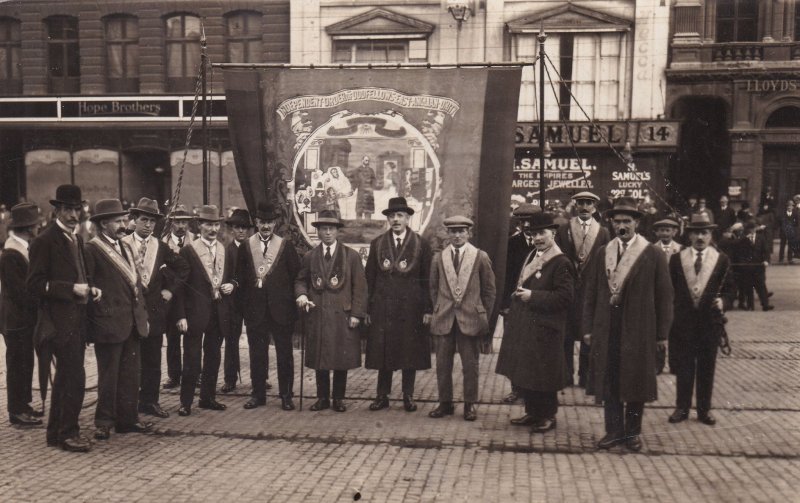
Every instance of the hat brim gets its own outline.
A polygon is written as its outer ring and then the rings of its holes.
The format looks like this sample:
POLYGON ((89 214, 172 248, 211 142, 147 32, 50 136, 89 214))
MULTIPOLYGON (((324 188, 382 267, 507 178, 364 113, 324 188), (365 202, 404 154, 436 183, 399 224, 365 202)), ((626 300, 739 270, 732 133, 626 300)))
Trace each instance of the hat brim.
POLYGON ((114 218, 121 216, 128 215, 130 211, 115 212, 98 214, 90 216, 89 219, 90 221, 95 222, 105 219, 109 219, 114 218))
POLYGON ((386 216, 390 215, 391 213, 398 212, 404 212, 408 214, 410 216, 414 214, 415 212, 413 209, 406 206, 407 207, 402 207, 388 208, 382 211, 382 214, 386 216))
POLYGON ((273 214, 257 214, 253 215, 253 219, 258 219, 264 221, 272 221, 280 219, 282 215, 277 213, 273 214))
POLYGON ((608 218, 612 218, 617 214, 626 214, 634 218, 638 219, 642 217, 643 213, 637 210, 627 209, 609 209, 604 213, 604 217, 608 218))
POLYGON ((223 218, 215 218, 217 219, 212 218, 208 218, 197 216, 196 219, 200 222, 218 223, 223 221, 225 219, 223 218))
POLYGON ((132 216, 136 214, 142 214, 148 216, 150 216, 156 218, 164 218, 164 215, 160 213, 156 212, 152 212, 144 209, 132 208, 128 211, 132 216))
POLYGON ((75 206, 82 207, 83 205, 83 201, 66 201, 54 199, 49 201, 52 206, 62 205, 75 206))
POLYGON ((328 220, 320 220, 313 222, 310 224, 316 228, 318 228, 322 226, 331 226, 340 227, 338 228, 344 227, 344 224, 338 221, 328 220))
POLYGON ((37 216, 35 219, 16 221, 12 218, 9 223, 8 227, 11 229, 15 229, 28 227, 40 224, 42 218, 37 216))
POLYGON ((238 219, 229 219, 225 221, 225 223, 231 226, 236 226, 251 227, 253 226, 251 222, 238 219))
POLYGON ((557 230, 560 226, 559 224, 554 223, 552 224, 546 225, 542 225, 526 227, 524 230, 530 231, 534 231, 538 230, 547 229, 557 230))
POLYGON ((192 220, 196 218, 196 217, 189 215, 171 215, 166 217, 168 218, 166 219, 173 220, 192 220))
POLYGON ((694 225, 689 225, 685 226, 684 230, 686 231, 697 230, 714 229, 718 227, 716 224, 712 224, 708 223, 710 224, 694 225))

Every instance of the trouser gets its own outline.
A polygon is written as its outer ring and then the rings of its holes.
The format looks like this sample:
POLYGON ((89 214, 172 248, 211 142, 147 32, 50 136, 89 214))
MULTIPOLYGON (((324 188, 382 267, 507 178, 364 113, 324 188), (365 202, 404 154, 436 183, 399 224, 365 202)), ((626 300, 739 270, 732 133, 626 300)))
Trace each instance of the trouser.
MULTIPOLYGON (((385 370, 383 369, 378 371, 377 394, 379 396, 388 396, 391 392, 393 374, 393 370, 385 370)), ((403 395, 413 396, 415 385, 416 369, 402 369, 402 391, 403 395)))
MULTIPOLYGON (((565 358, 567 377, 567 384, 574 384, 574 375, 575 371, 574 364, 574 357, 575 341, 569 337, 565 337, 564 346, 565 358)), ((578 376, 580 385, 585 385, 585 382, 588 370, 589 354, 589 346, 580 340, 578 359, 579 359, 578 376)))
POLYGON ((521 389, 522 395, 525 401, 525 413, 531 416, 537 421, 555 418, 558 410, 558 400, 556 391, 549 392, 521 389))
POLYGON ((794 252, 792 242, 784 236, 781 236, 779 244, 779 261, 783 262, 784 258, 784 250, 786 250, 786 258, 790 261, 794 259, 794 252))
POLYGON ((754 288, 762 307, 767 306, 769 302, 765 274, 765 267, 762 265, 750 265, 741 273, 740 294, 740 308, 741 306, 741 296, 743 292, 746 306, 749 310, 754 307, 754 297, 753 292, 754 288))
POLYGON ((169 379, 176 382, 180 382, 182 373, 181 342, 182 335, 175 324, 177 320, 168 320, 166 333, 167 347, 166 355, 167 357, 167 372, 169 379))
POLYGON ((453 401, 453 380, 452 376, 454 357, 457 351, 461 359, 463 374, 464 401, 468 403, 476 403, 478 396, 478 375, 480 344, 480 337, 474 336, 467 336, 461 333, 456 320, 449 334, 437 336, 439 340, 436 349, 436 364, 439 401, 443 403, 449 403, 453 401))
POLYGON ((141 367, 141 380, 139 394, 139 404, 159 404, 161 373, 161 367, 163 336, 160 332, 156 333, 152 330, 148 336, 140 341, 141 367))
POLYGON ((642 417, 644 409, 644 402, 632 401, 623 403, 620 398, 621 333, 623 310, 621 306, 611 306, 607 362, 605 377, 604 416, 606 433, 617 438, 639 435, 641 431, 642 417))
POLYGON ((32 383, 34 367, 33 329, 20 329, 18 330, 10 330, 3 334, 6 346, 6 353, 5 357, 6 367, 7 407, 9 414, 18 414, 30 411, 30 403, 32 399, 32 383))
POLYGON ((85 381, 84 358, 85 344, 80 334, 74 333, 66 336, 66 340, 58 342, 52 341, 45 343, 43 350, 44 354, 54 356, 56 368, 51 395, 50 408, 47 429, 47 439, 49 443, 60 443, 67 439, 78 437, 80 430, 78 420, 82 405, 85 391, 85 381))
POLYGON ((711 403, 718 344, 715 340, 709 338, 698 341, 686 342, 687 346, 680 348, 681 353, 676 370, 677 388, 676 407, 687 410, 691 408, 693 389, 696 384, 696 407, 699 415, 707 414, 711 408, 711 403))
POLYGON ((292 339, 293 325, 278 325, 267 313, 263 322, 252 327, 248 326, 247 335, 250 359, 250 370, 253 389, 252 393, 255 398, 266 399, 266 383, 268 376, 268 356, 270 332, 275 345, 279 393, 283 397, 291 397, 293 393, 293 356, 292 339))
POLYGON ((240 360, 239 343, 242 332, 243 324, 242 314, 238 313, 232 313, 233 320, 231 324, 231 328, 225 338, 224 363, 224 382, 227 384, 235 384, 238 380, 240 369, 240 360))
POLYGON ((138 400, 140 367, 139 340, 132 330, 128 338, 120 343, 94 343, 98 372, 98 397, 95 415, 95 425, 99 427, 104 426, 109 427, 117 425, 131 425, 138 422, 138 415, 137 408, 138 400))
MULTIPOLYGON (((330 370, 315 370, 316 377, 317 393, 317 398, 327 400, 331 398, 330 370)), ((345 397, 347 378, 347 370, 333 370, 333 385, 332 396, 334 400, 341 400, 345 397)))
POLYGON ((216 306, 212 307, 207 327, 194 327, 190 324, 187 332, 184 336, 184 353, 183 372, 181 378, 181 386, 180 399, 183 406, 191 406, 198 377, 201 373, 202 367, 202 380, 200 392, 200 401, 215 400, 215 395, 221 357, 221 349, 223 338, 216 306))

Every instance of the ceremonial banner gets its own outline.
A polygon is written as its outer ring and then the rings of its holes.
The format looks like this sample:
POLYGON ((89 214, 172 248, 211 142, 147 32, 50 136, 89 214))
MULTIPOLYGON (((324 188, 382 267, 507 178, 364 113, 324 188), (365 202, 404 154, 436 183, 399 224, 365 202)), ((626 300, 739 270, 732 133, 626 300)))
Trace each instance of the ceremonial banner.
POLYGON ((247 205, 253 212, 258 202, 278 203, 284 212, 289 237, 303 250, 318 243, 314 222, 321 210, 336 210, 346 226, 339 232, 342 241, 366 255, 369 242, 387 229, 383 212, 392 197, 403 196, 415 211, 410 224, 438 249, 447 235, 441 223, 445 217, 457 214, 469 215, 476 223, 474 243, 488 252, 495 263, 498 278, 503 278, 508 222, 508 210, 513 174, 508 168, 514 161, 514 141, 521 69, 513 67, 496 68, 410 69, 226 69, 224 73, 229 126, 237 170, 247 205))

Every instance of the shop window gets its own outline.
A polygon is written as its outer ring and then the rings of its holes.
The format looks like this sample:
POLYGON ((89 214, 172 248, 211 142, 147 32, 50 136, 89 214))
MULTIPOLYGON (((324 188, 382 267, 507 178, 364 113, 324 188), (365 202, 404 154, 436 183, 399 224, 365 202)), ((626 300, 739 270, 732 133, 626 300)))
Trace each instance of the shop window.
POLYGON ((0 94, 5 95, 20 94, 22 90, 20 54, 21 46, 20 21, 10 18, 0 18, 0 94))
POLYGON ((262 14, 254 12, 240 11, 228 14, 225 18, 226 24, 226 46, 227 62, 234 63, 259 63, 263 61, 262 27, 262 14))
POLYGON ((200 52, 201 22, 199 17, 188 14, 176 14, 165 19, 166 38, 166 66, 167 86, 168 92, 193 93, 200 63, 200 52))
POLYGON ((718 0, 716 11, 716 38, 717 42, 750 42, 757 41, 758 9, 758 0, 718 0))
POLYGON ((58 94, 70 93, 77 94, 80 89, 80 68, 78 26, 78 19, 70 16, 53 16, 45 19, 47 37, 49 93, 58 94))
POLYGON ((107 83, 107 91, 113 93, 139 93, 139 49, 138 18, 131 16, 113 16, 105 19, 106 61, 107 83))
POLYGON ((427 61, 427 40, 420 40, 414 39, 408 40, 398 39, 385 40, 378 39, 374 40, 360 40, 356 41, 346 40, 339 40, 334 42, 333 53, 333 62, 338 63, 389 63, 422 62, 427 61))

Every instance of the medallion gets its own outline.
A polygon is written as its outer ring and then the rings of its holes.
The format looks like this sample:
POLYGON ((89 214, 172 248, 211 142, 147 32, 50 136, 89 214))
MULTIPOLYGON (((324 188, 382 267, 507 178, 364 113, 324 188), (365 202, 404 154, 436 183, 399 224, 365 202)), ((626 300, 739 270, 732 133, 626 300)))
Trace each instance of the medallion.
POLYGON ((220 279, 217 275, 213 276, 212 281, 214 286, 217 287, 220 285, 220 279))
POLYGON ((391 263, 389 259, 387 258, 385 258, 383 262, 383 267, 385 268, 389 268, 391 265, 391 263))
POLYGON ((404 259, 399 263, 399 267, 401 270, 405 270, 408 266, 408 264, 406 260, 404 259))
POLYGON ((330 281, 331 285, 335 287, 339 284, 339 280, 336 274, 331 279, 330 281))
POLYGON ((540 271, 537 271, 534 275, 536 279, 540 279, 542 275, 540 271))
POLYGON ((317 277, 315 281, 316 286, 319 288, 322 286, 322 279, 321 277, 317 277))
POLYGON ((455 291, 456 295, 460 296, 462 292, 460 287, 456 287, 455 291))
POLYGON ((148 273, 142 273, 142 281, 145 283, 147 283, 149 278, 148 273))
POLYGON ((257 271, 259 276, 263 276, 264 275, 266 271, 266 267, 264 265, 260 265, 257 271))
POLYGON ((256 287, 259 289, 261 289, 263 285, 262 279, 259 278, 257 281, 256 287))

